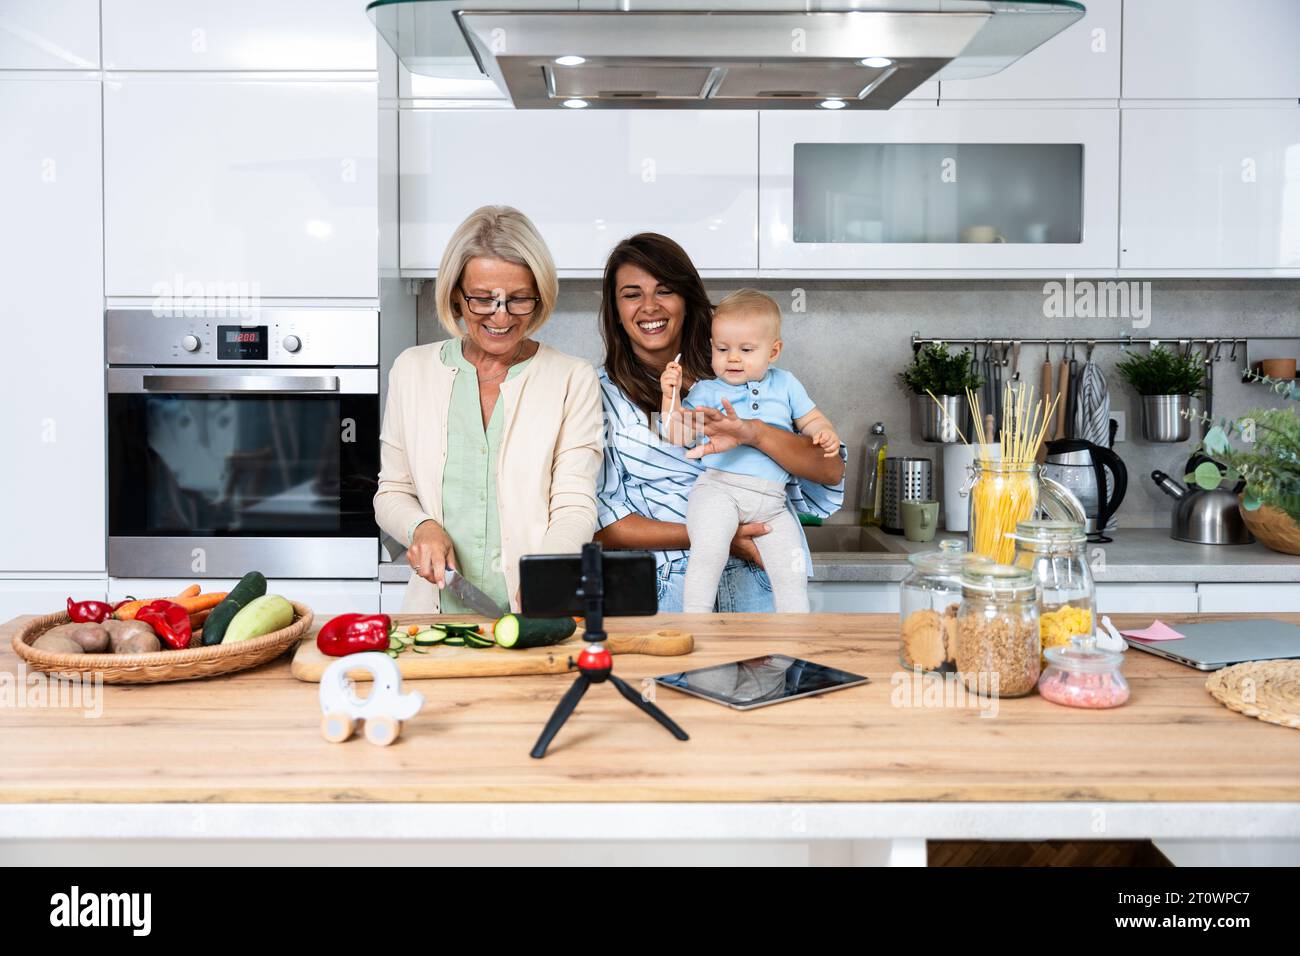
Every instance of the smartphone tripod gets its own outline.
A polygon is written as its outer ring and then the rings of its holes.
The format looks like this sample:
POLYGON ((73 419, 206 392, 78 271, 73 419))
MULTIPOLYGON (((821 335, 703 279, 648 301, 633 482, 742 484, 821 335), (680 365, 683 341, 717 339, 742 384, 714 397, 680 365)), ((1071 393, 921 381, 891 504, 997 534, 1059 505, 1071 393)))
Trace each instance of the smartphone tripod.
POLYGON ((607 636, 603 627, 604 605, 603 578, 603 561, 601 545, 593 542, 583 545, 581 584, 578 594, 585 602, 585 622, 587 645, 577 659, 579 676, 557 705, 530 753, 533 758, 545 757, 548 746, 573 712, 590 685, 610 681, 624 698, 657 721, 679 740, 689 740, 688 735, 655 704, 646 700, 625 682, 612 673, 613 657, 603 643, 607 636))

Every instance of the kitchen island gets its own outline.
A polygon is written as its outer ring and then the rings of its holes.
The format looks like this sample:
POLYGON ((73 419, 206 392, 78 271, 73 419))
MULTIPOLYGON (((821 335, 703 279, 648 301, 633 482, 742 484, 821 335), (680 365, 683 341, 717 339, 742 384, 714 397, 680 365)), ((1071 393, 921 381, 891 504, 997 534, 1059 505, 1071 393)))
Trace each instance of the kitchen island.
MULTIPOLYGON (((427 700, 396 745, 384 750, 357 738, 338 746, 320 739, 317 687, 291 678, 288 658, 236 675, 188 683, 103 687, 102 717, 34 706, 0 709, 0 856, 6 840, 114 840, 785 841, 833 846, 838 860, 924 862, 925 839, 1143 839, 1247 842, 1300 840, 1300 733, 1228 712, 1205 693, 1203 673, 1133 651, 1124 667, 1134 693, 1130 704, 1108 712, 1060 708, 1038 697, 947 706, 924 700, 897 663, 897 617, 882 615, 675 615, 613 621, 613 632, 677 626, 695 633, 696 651, 681 658, 619 657, 615 670, 633 686, 652 675, 773 652, 801 656, 871 677, 865 686, 743 713, 660 688, 657 701, 692 737, 680 743, 606 687, 592 688, 543 761, 530 759, 527 751, 570 680, 566 675, 412 682, 427 700)), ((19 672, 11 623, 0 629, 0 671, 19 672)), ((1146 624, 1149 616, 1117 619, 1117 624, 1146 624)))

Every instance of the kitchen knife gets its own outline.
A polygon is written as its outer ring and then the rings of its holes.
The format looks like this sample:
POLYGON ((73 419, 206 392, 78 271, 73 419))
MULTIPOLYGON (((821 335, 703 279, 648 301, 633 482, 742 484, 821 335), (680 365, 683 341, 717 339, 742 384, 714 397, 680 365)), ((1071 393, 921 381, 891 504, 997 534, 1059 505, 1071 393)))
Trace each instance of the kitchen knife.
POLYGON ((445 572, 446 586, 459 600, 479 614, 493 618, 500 618, 505 612, 501 607, 497 606, 493 600, 452 568, 447 568, 445 572))

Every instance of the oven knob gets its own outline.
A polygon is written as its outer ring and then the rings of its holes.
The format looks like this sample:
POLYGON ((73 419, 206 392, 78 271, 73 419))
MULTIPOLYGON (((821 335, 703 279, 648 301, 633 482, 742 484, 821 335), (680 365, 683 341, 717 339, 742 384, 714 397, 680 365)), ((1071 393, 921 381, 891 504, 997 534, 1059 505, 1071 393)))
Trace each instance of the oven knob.
POLYGON ((186 334, 182 339, 181 345, 184 350, 192 353, 198 351, 201 345, 200 339, 196 336, 192 334, 186 334))
POLYGON ((299 337, 295 335, 289 335, 284 338, 282 345, 285 351, 289 353, 297 353, 301 348, 302 343, 299 337))

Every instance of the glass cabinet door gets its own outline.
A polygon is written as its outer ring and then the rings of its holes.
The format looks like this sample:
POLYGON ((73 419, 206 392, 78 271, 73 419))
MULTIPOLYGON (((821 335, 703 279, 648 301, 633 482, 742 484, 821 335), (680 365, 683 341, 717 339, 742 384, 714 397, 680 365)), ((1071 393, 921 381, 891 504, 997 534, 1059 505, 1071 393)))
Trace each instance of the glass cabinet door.
POLYGON ((942 109, 847 116, 805 113, 762 114, 760 125, 760 268, 779 270, 858 272, 990 269, 1018 270, 1111 269, 1117 265, 1118 121, 1114 110, 942 109))

